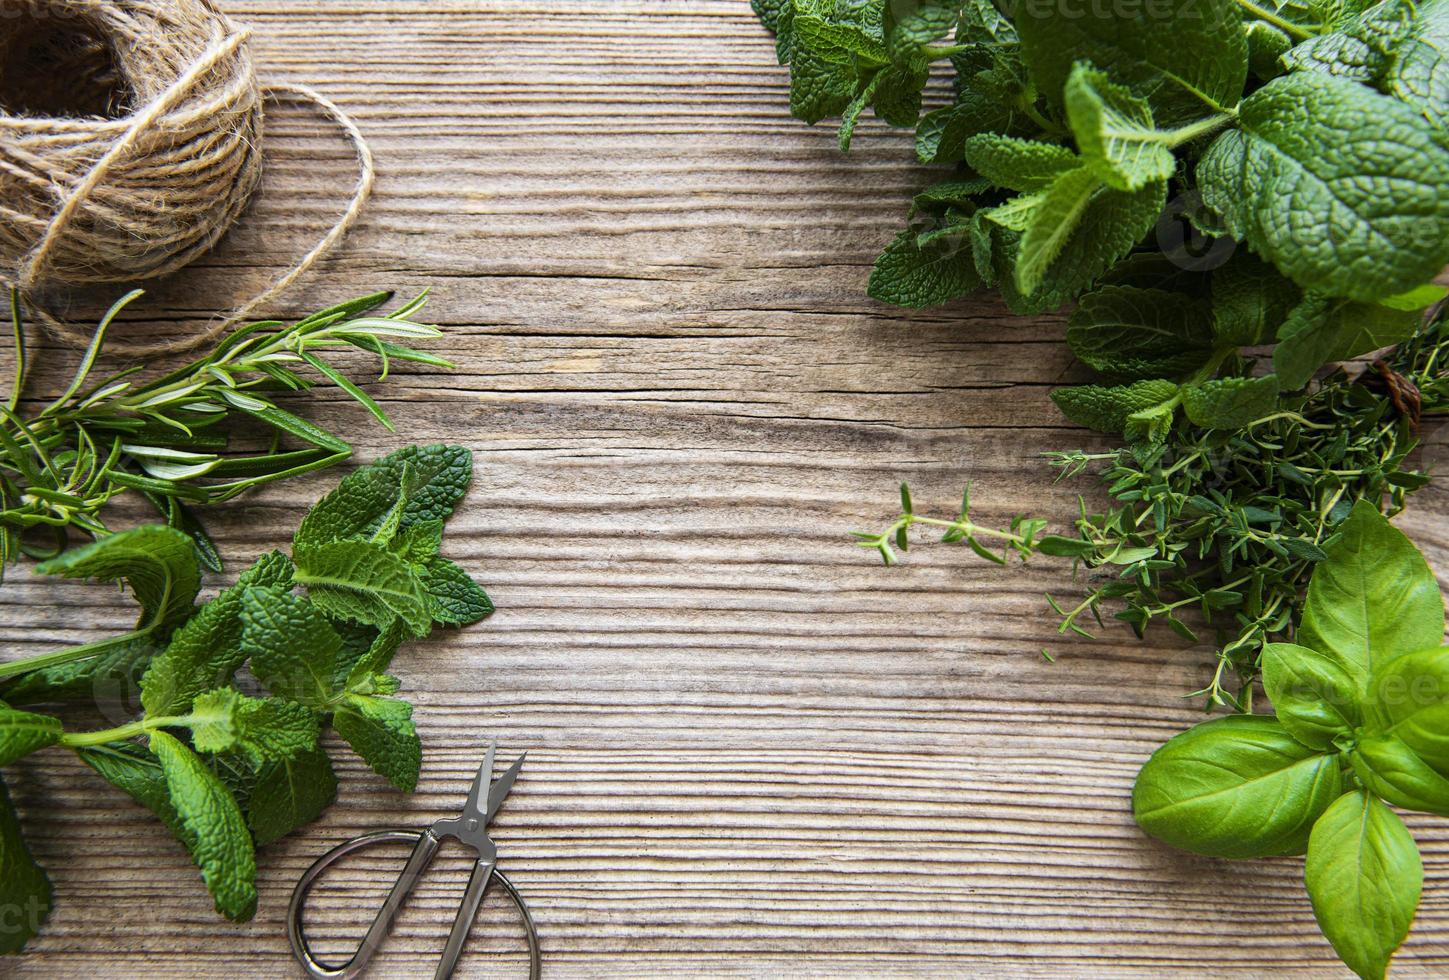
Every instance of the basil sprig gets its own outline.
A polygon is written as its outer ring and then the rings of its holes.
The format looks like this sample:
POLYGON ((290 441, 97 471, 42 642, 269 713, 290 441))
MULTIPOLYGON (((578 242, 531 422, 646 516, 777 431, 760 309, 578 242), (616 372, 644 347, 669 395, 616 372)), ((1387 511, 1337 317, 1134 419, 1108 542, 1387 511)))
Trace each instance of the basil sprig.
POLYGON ((1408 933, 1422 890, 1424 869, 1413 837, 1390 805, 1449 816, 1449 646, 1444 646, 1445 612, 1439 586, 1421 553, 1369 503, 1359 500, 1313 573, 1295 643, 1268 643, 1263 654, 1263 682, 1276 716, 1241 715, 1204 722, 1168 741, 1143 766, 1132 795, 1136 820, 1148 833, 1175 846, 1205 855, 1240 858, 1306 853, 1305 882, 1320 927, 1344 962, 1362 978, 1384 978, 1390 958, 1408 933))

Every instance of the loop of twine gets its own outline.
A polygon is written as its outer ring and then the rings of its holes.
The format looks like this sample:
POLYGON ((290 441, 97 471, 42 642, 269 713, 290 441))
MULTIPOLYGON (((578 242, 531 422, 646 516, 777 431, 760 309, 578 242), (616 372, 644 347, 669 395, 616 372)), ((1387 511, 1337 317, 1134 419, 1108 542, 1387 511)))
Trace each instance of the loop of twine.
POLYGON ((123 119, 60 119, 0 113, 0 261, 17 271, 13 279, 0 273, 0 285, 19 287, 36 319, 66 341, 83 347, 91 334, 36 304, 33 293, 51 279, 71 285, 124 282, 158 277, 176 271, 213 247, 247 205, 261 180, 262 101, 311 104, 342 129, 354 149, 360 174, 346 209, 318 242, 263 292, 212 321, 200 332, 157 343, 112 343, 111 349, 134 357, 174 353, 211 341, 281 294, 335 246, 358 220, 372 189, 376 174, 371 151, 357 126, 339 106, 306 86, 291 84, 258 85, 245 50, 250 31, 236 29, 208 0, 0 0, 0 7, 22 6, 35 14, 57 7, 109 40, 119 76, 144 103, 123 119))

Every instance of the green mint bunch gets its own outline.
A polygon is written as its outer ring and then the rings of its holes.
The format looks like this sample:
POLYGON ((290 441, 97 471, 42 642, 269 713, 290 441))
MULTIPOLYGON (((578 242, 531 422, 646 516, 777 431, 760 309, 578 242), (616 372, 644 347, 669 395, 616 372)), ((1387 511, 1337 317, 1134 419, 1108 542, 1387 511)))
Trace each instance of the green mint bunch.
POLYGON ((1036 553, 1067 557, 1084 571, 1085 595, 1076 603, 1049 602, 1061 620, 1060 631, 1084 635, 1106 616, 1128 623, 1139 636, 1157 622, 1191 642, 1201 642, 1205 629, 1217 646, 1217 665, 1207 686, 1193 693, 1207 705, 1249 711, 1264 644, 1288 636, 1301 615, 1307 585, 1355 504, 1362 500, 1393 515, 1430 479, 1411 465, 1419 419, 1449 410, 1449 323, 1442 317, 1364 372, 1338 370, 1302 391, 1277 393, 1236 428, 1207 427, 1178 412, 1160 445, 1049 454, 1062 479, 1094 473, 1111 502, 1097 511, 1082 502, 1070 534, 1042 534, 1041 522, 1016 517, 1010 530, 984 532, 965 512, 953 520, 920 517, 908 506, 884 534, 857 534, 860 544, 878 549, 891 564, 907 527, 939 525, 947 541, 1007 543, 1024 557, 1036 553))
MULTIPOLYGON (((111 640, 0 665, 0 766, 52 745, 71 749, 104 778, 153 811, 189 850, 220 912, 235 921, 249 919, 257 907, 255 850, 316 818, 334 800, 338 781, 319 739, 328 726, 377 772, 405 793, 416 787, 422 753, 409 702, 396 697, 400 682, 387 671, 402 642, 428 635, 434 627, 473 624, 493 611, 488 597, 459 566, 440 555, 444 525, 471 482, 472 456, 464 447, 412 446, 353 472, 310 510, 294 536, 291 557, 277 550, 264 555, 215 598, 196 606, 202 569, 191 537, 168 526, 145 526, 107 536, 40 565, 43 573, 126 584, 142 609, 136 629, 111 640), (133 720, 101 731, 71 731, 58 716, 15 706, 89 700, 107 690, 132 691, 139 678, 140 712, 133 720)), ((15 813, 0 784, 0 904, 36 910, 35 927, 52 903, 50 882, 26 849, 15 813)), ((31 928, 1 936, 0 951, 14 952, 34 934, 31 928)))
POLYGON ((1295 643, 1271 643, 1264 652, 1264 686, 1277 715, 1236 715, 1203 723, 1169 740, 1143 766, 1132 794, 1135 817, 1146 832, 1174 846, 1215 857, 1241 858, 1306 854, 1305 881, 1319 926, 1345 963, 1364 980, 1383 979, 1391 956, 1408 934, 1421 894, 1424 868, 1414 839, 1391 806, 1449 816, 1449 647, 1444 646, 1445 612, 1437 581, 1419 551, 1370 504, 1359 502, 1313 574, 1295 643))
POLYGON ((339 350, 359 350, 378 357, 382 381, 395 360, 451 368, 448 361, 407 345, 443 336, 438 328, 410 320, 426 302, 423 295, 386 314, 377 312, 393 294, 375 293, 318 312, 290 325, 275 321, 255 322, 230 333, 209 353, 148 382, 138 379, 142 364, 97 379, 93 375, 113 321, 141 292, 133 291, 115 304, 102 320, 69 386, 60 396, 30 414, 21 409, 29 365, 19 296, 11 291, 16 368, 8 402, 0 410, 0 573, 23 553, 49 558, 65 548, 70 527, 97 538, 109 533, 100 513, 111 497, 133 490, 147 497, 168 525, 191 536, 205 566, 219 572, 220 557, 190 508, 228 500, 255 487, 333 465, 351 457, 349 442, 279 406, 275 394, 307 391, 320 381, 338 386, 390 430, 394 427, 379 405, 327 358, 339 350), (262 452, 245 448, 262 434, 262 452), (301 448, 284 448, 282 438, 295 440, 301 448))
POLYGON ((1080 299, 1073 321, 1073 350, 1108 377, 1108 388, 1062 398, 1069 415, 1103 429, 1117 418, 1096 405, 1104 400, 1133 406, 1117 430, 1133 440, 1159 441, 1177 410, 1228 428, 1278 391, 1300 389, 1321 365, 1402 341, 1418 328, 1421 310, 1444 293, 1429 283, 1449 261, 1449 0, 1340 1, 1270 7, 1246 0, 1200 0, 1189 18, 1159 4, 1075 12, 1032 0, 994 6, 990 0, 755 0, 756 11, 776 35, 779 59, 791 68, 791 112, 809 122, 840 114, 841 147, 847 147, 866 106, 891 125, 914 127, 920 160, 955 166, 955 174, 916 196, 906 228, 876 262, 868 292, 884 301, 919 309, 990 286, 1018 313, 1040 313, 1080 299), (937 61, 955 77, 952 102, 923 114, 921 93, 937 61), (1272 381, 1249 379, 1237 351, 1274 344, 1272 381))

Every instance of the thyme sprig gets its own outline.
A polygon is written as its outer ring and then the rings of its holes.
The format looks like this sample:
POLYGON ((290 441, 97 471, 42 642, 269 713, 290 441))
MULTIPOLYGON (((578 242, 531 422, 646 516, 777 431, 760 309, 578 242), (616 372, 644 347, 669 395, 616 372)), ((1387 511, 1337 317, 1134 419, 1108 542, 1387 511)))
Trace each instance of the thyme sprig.
POLYGON ((1046 597, 1060 621, 1059 632, 1086 636, 1107 617, 1127 623, 1141 637, 1152 623, 1163 624, 1189 642, 1199 642, 1202 629, 1212 629, 1217 657, 1211 681, 1187 697, 1201 697, 1207 705, 1248 712, 1263 646, 1291 636, 1300 616, 1308 579, 1357 501, 1364 500, 1390 516, 1403 509, 1407 495, 1429 483, 1427 475, 1410 466, 1419 416, 1449 411, 1449 321, 1441 317, 1365 373, 1338 369, 1307 391, 1280 395, 1273 409, 1237 429, 1208 429, 1179 417, 1167 439, 1158 447, 1128 446, 1109 452, 1058 451, 1047 455, 1061 480, 1096 473, 1112 505, 1095 511, 1082 498, 1070 535, 1041 534, 1046 522, 1017 516, 1005 532, 972 524, 965 506, 956 521, 917 516, 903 487, 902 512, 883 535, 855 534, 862 546, 878 548, 888 565, 896 560, 891 541, 903 550, 905 531, 916 523, 948 527, 945 540, 963 542, 995 562, 1013 552, 1024 559, 1035 553, 1068 557, 1085 573, 1086 592, 1074 606, 1046 597), (982 539, 1006 542, 1003 555, 985 550, 982 539))
POLYGON ((15 379, 0 415, 0 571, 22 553, 49 558, 64 548, 70 527, 96 538, 110 532, 100 512, 115 495, 135 490, 149 499, 169 525, 190 534, 207 566, 219 568, 218 554, 189 507, 225 501, 256 487, 334 465, 350 457, 353 447, 335 434, 278 406, 271 394, 278 391, 305 391, 317 383, 299 372, 308 371, 343 390, 390 430, 394 426, 378 403, 322 354, 352 347, 375 355, 381 363, 379 381, 387 377, 392 360, 451 367, 448 361, 405 345, 442 336, 439 328, 410 320, 425 304, 425 294, 386 314, 375 313, 393 294, 376 293, 331 307, 289 325, 275 320, 252 323, 229 334, 211 352, 151 381, 139 381, 142 364, 93 380, 108 330, 122 310, 141 294, 138 289, 121 298, 102 319, 71 381, 63 393, 30 415, 21 410, 30 367, 19 296, 11 292, 10 307, 16 358, 15 379), (244 432, 240 423, 271 438, 260 452, 235 452, 234 437, 244 432), (284 435, 300 441, 298 449, 283 446, 284 435), (36 541, 36 534, 48 529, 51 540, 36 541))

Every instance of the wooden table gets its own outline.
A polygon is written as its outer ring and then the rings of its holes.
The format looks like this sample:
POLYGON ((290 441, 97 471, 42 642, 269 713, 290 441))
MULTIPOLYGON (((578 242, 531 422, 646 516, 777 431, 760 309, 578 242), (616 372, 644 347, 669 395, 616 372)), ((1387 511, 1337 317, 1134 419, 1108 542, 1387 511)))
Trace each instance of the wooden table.
MULTIPOLYGON (((37 854, 55 879, 57 906, 41 938, 2 971, 29 978, 296 976, 283 931, 288 894, 301 869, 330 844, 367 828, 419 825, 457 807, 488 735, 530 758, 496 826, 504 864, 536 910, 550 976, 1347 976, 1316 930, 1296 860, 1231 863, 1185 857, 1143 837, 1129 817, 1129 786, 1151 749, 1199 717, 1179 696, 1204 679, 1210 652, 1160 634, 1141 644, 1117 628, 1092 641, 1059 639, 1041 593, 1073 591, 1066 567, 1050 560, 1004 571, 948 546, 923 546, 893 571, 852 547, 845 533, 890 522, 898 480, 910 480, 919 506, 948 512, 969 480, 982 516, 998 522, 1021 510, 1065 521, 1088 482, 1052 488, 1040 452, 1100 443, 1064 422, 1046 397, 1051 386, 1082 378, 1062 343, 1062 318, 1013 319, 987 296, 918 315, 865 299, 868 265, 930 173, 912 166, 908 137, 868 122, 847 158, 828 127, 809 128, 786 115, 786 77, 745 1, 232 0, 232 14, 256 27, 255 55, 266 77, 311 82, 354 113, 380 159, 378 195, 349 244, 277 312, 292 315, 374 288, 429 289, 456 371, 402 370, 374 390, 400 424, 391 436, 331 389, 298 404, 355 438, 365 459, 412 441, 454 441, 475 450, 478 479, 450 534, 448 552, 487 584, 500 610, 489 622, 410 647, 396 662, 426 747, 417 794, 398 795, 338 745, 342 794, 323 820, 260 853, 260 913, 244 926, 220 920, 184 852, 151 816, 58 750, 26 760, 8 774, 37 854)), ((266 282, 340 206, 349 177, 346 145, 292 108, 270 118, 265 198, 215 255, 153 298, 141 329, 173 329, 266 282)), ((35 583, 20 569, 0 589, 7 656, 98 637, 125 621, 128 603, 107 588, 35 583)), ((233 573, 259 551, 285 545, 306 505, 337 479, 332 472, 259 493, 209 515, 233 573)), ((463 879, 461 857, 424 884, 372 977, 429 977, 463 879)), ((1417 819, 1429 879, 1417 926, 1397 961, 1400 977, 1449 971, 1449 822, 1417 819)), ((315 929, 340 951, 398 866, 379 857, 338 875, 315 929)), ((496 897, 485 909, 459 976, 522 976, 523 959, 514 914, 496 897)), ((1401 524, 1449 574, 1449 499, 1441 485, 1422 492, 1401 524)), ((41 354, 59 379, 67 356, 52 344, 41 354)), ((1449 459, 1441 436, 1428 462, 1449 459)))

